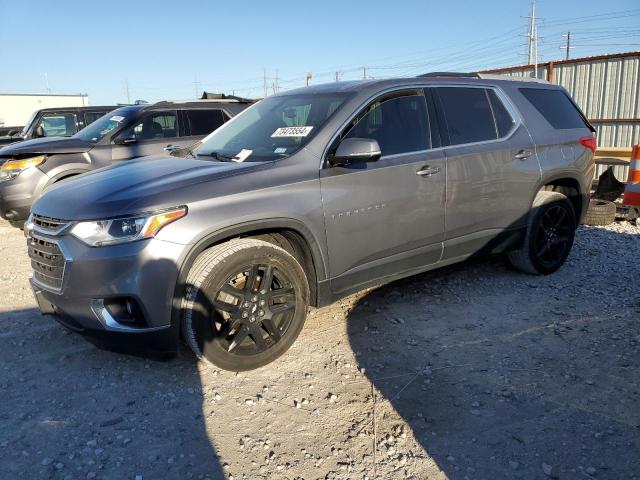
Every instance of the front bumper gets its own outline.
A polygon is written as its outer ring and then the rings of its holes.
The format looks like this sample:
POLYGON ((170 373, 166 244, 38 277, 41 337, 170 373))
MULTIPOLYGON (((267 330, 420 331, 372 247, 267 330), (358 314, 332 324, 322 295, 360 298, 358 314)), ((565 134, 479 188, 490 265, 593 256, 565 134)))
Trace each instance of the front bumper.
POLYGON ((0 216, 5 219, 13 223, 18 223, 23 222, 28 218, 31 207, 35 199, 35 192, 39 189, 41 184, 46 183, 49 177, 37 168, 31 168, 21 172, 15 179, 0 182, 0 216))
POLYGON ((114 350, 132 353, 155 352, 173 353, 177 350, 179 335, 179 325, 172 321, 175 316, 174 296, 180 263, 186 246, 156 239, 139 241, 126 244, 95 248, 88 247, 71 235, 63 233, 59 236, 47 235, 42 232, 30 230, 25 232, 30 242, 34 239, 57 243, 65 259, 61 283, 54 286, 43 281, 34 274, 32 286, 41 313, 53 315, 66 327, 79 333, 98 345, 114 350), (136 306, 132 318, 135 322, 119 322, 116 315, 112 315, 104 306, 123 299, 136 306))

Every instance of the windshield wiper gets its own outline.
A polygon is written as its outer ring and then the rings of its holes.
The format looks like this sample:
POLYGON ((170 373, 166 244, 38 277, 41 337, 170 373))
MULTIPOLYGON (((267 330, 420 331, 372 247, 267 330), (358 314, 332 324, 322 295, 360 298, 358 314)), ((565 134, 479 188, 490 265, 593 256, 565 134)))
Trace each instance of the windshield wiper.
POLYGON ((220 152, 214 151, 210 151, 212 152, 197 154, 197 156, 209 156, 217 160, 222 161, 235 161, 236 157, 236 155, 230 155, 224 154, 220 152))

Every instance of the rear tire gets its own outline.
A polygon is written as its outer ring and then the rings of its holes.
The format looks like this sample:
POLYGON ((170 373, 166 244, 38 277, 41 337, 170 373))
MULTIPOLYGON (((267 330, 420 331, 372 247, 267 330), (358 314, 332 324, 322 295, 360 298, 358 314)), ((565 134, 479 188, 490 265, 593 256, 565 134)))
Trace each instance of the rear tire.
POLYGON ((309 299, 309 288, 304 270, 294 257, 279 246, 257 239, 235 239, 213 247, 201 253, 189 271, 186 282, 185 295, 182 301, 182 330, 185 341, 196 355, 225 370, 242 371, 254 369, 270 363, 287 351, 299 335, 306 318, 309 299))
POLYGON ((508 254, 508 260, 513 267, 526 273, 538 275, 544 275, 552 273, 559 269, 565 262, 571 250, 575 236, 576 224, 576 216, 570 201, 566 196, 558 192, 540 191, 535 197, 530 214, 524 241, 521 248, 508 254))
POLYGON ((616 207, 615 203, 599 199, 591 199, 583 223, 590 226, 605 226, 614 222, 616 215, 616 207))

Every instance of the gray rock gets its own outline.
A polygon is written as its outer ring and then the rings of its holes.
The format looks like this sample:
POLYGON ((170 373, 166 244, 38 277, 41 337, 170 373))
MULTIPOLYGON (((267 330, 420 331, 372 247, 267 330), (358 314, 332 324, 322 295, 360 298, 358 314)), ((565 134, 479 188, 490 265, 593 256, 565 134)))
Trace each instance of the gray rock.
POLYGON ((553 466, 546 463, 542 463, 542 469, 545 475, 550 478, 559 478, 558 472, 556 467, 553 466))

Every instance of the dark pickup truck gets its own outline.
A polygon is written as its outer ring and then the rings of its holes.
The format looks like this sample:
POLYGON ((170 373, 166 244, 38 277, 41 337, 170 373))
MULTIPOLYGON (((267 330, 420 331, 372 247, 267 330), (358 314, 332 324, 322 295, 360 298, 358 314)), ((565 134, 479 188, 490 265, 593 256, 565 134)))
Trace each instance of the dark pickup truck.
POLYGON ((14 130, 8 132, 8 134, 0 137, 0 146, 31 139, 47 137, 70 137, 82 129, 107 113, 117 108, 117 106, 92 106, 88 107, 76 107, 50 108, 38 110, 34 112, 21 131, 14 130))

